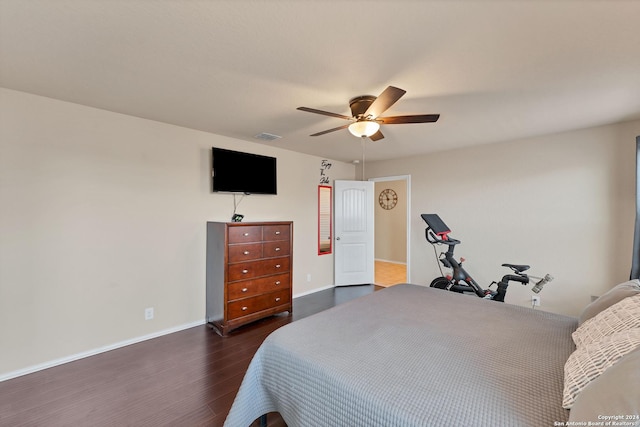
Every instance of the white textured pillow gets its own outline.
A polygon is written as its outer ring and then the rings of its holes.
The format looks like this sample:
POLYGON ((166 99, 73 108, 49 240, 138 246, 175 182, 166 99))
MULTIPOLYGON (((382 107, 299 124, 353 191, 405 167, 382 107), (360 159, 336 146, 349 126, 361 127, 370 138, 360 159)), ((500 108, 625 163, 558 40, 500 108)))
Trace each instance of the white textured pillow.
POLYGON ((630 352, 640 345, 640 327, 621 331, 581 347, 571 354, 564 367, 564 377, 563 408, 570 409, 579 393, 592 381, 599 377, 606 369, 613 365, 626 354, 630 352))
POLYGON ((628 297, 609 307, 595 316, 587 320, 582 324, 573 332, 572 337, 577 347, 580 347, 622 330, 640 327, 640 294, 628 297))

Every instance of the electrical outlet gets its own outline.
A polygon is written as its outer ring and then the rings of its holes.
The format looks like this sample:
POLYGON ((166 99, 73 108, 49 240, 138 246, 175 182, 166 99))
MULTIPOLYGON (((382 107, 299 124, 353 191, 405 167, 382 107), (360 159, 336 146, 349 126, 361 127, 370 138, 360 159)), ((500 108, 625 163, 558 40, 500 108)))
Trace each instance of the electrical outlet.
POLYGON ((538 296, 532 296, 531 298, 531 302, 533 307, 540 306, 541 304, 540 297, 538 296))
POLYGON ((308 273, 307 276, 307 282, 311 282, 312 278, 311 273, 308 273))
POLYGON ((154 308, 152 307, 148 308, 146 308, 144 312, 145 320, 152 320, 154 317, 154 308))

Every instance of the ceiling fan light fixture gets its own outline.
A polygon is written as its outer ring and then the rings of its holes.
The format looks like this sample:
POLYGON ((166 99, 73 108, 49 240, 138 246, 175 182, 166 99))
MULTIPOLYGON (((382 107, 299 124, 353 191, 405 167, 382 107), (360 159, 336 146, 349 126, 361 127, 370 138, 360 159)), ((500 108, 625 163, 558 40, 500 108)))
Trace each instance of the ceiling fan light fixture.
POLYGON ((351 124, 347 124, 323 131, 311 134, 312 137, 323 135, 348 128, 353 135, 360 138, 368 137, 373 141, 382 140, 384 136, 379 130, 382 124, 432 123, 438 120, 440 114, 428 114, 393 116, 380 116, 399 100, 407 91, 393 86, 388 86, 378 97, 367 95, 359 96, 351 99, 349 105, 351 112, 351 116, 316 109, 307 107, 298 107, 297 109, 303 111, 338 118, 352 122, 351 124))
POLYGON ((375 134, 380 128, 380 124, 374 121, 364 120, 360 120, 362 121, 357 121, 348 126, 349 131, 356 137, 369 137, 375 134))

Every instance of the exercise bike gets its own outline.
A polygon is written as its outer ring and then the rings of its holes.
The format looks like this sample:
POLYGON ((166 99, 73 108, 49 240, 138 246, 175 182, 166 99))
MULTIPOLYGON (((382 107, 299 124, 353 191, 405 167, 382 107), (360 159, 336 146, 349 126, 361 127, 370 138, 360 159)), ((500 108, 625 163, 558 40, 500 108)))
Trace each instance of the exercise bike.
POLYGON ((454 247, 462 242, 449 236, 450 230, 437 214, 422 214, 421 216, 428 226, 425 230, 425 236, 428 242, 435 246, 442 244, 448 246, 447 251, 441 253, 438 259, 445 267, 452 270, 452 274, 435 278, 430 285, 432 287, 460 293, 473 293, 479 297, 496 301, 503 302, 510 282, 517 282, 523 285, 529 284, 531 278, 540 280, 531 288, 534 293, 539 293, 545 284, 553 280, 552 276, 547 274, 543 277, 532 276, 525 273, 530 267, 529 265, 511 264, 501 264, 512 270, 511 274, 504 275, 498 283, 494 281, 488 286, 497 285, 497 290, 483 289, 467 272, 462 266, 464 258, 459 261, 454 258, 454 247))

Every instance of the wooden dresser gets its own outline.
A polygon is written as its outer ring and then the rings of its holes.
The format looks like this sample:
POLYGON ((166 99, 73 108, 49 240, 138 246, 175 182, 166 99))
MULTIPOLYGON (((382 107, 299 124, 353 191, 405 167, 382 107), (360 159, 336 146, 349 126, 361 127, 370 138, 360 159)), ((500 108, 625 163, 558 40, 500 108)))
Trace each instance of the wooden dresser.
POLYGON ((247 323, 281 312, 292 312, 292 269, 293 223, 289 222, 273 222, 229 223, 207 222, 206 289, 206 320, 223 337, 230 331, 247 323))

